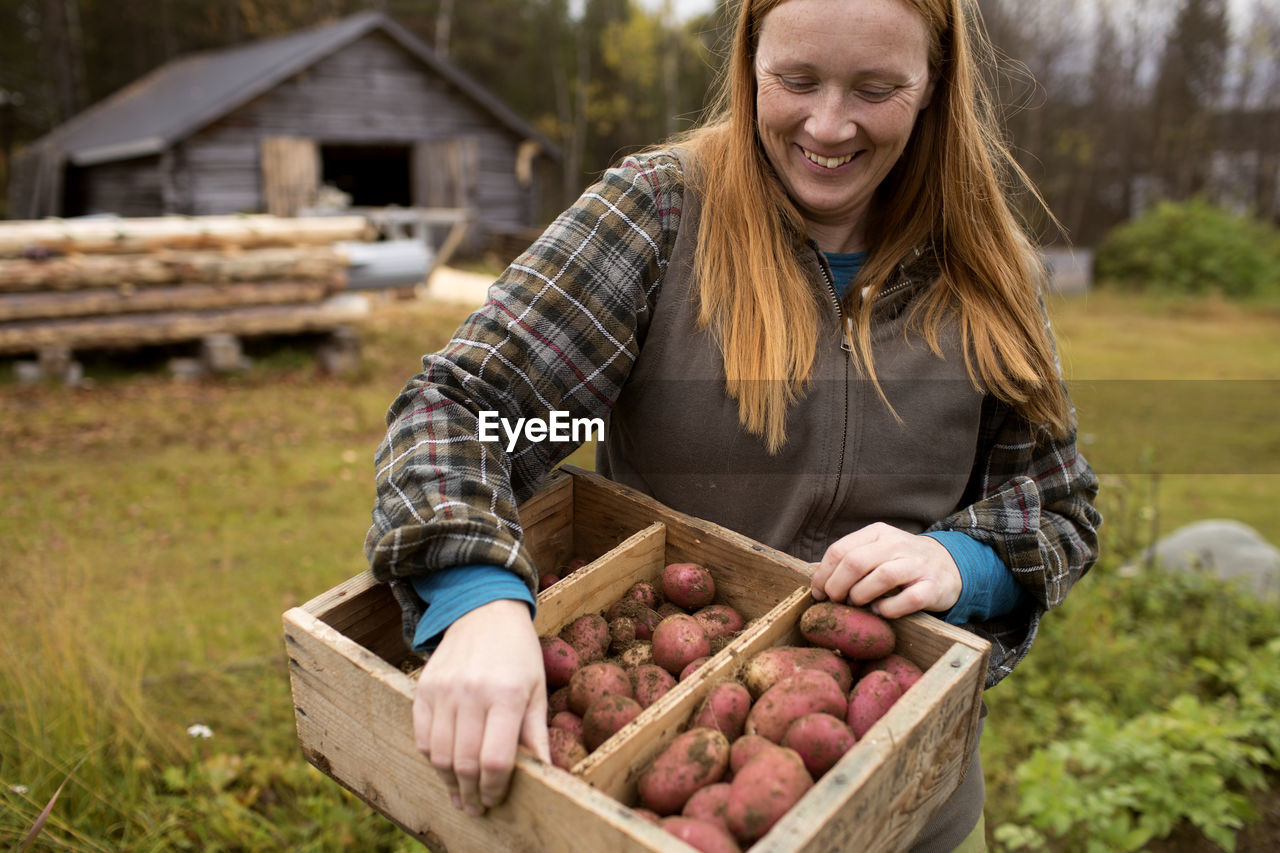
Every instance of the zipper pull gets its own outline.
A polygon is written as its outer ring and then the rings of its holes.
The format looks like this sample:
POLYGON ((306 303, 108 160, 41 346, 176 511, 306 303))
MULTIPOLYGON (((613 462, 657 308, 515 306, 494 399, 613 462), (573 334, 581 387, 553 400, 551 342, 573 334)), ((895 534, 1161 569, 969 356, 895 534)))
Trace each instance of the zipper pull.
POLYGON ((853 329, 852 318, 846 316, 845 321, 847 335, 841 336, 841 349, 847 353, 852 354, 853 350, 850 340, 853 333, 853 329))

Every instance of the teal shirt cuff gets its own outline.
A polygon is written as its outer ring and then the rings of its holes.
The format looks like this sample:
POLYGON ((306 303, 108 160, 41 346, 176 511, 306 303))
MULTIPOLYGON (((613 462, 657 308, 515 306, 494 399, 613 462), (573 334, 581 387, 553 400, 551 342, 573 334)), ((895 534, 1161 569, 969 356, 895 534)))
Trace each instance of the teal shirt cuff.
POLYGON ((1029 596, 1016 581, 1010 571, 992 548, 959 531, 939 531, 922 534, 934 539, 948 549, 960 572, 962 587, 959 598, 953 607, 940 616, 948 623, 957 625, 984 621, 1002 616, 1018 608, 1029 596))
POLYGON ((490 565, 467 565, 416 576, 410 579, 414 590, 427 605, 426 611, 419 621, 413 641, 414 651, 432 651, 439 642, 445 630, 463 615, 486 604, 499 600, 519 600, 529 605, 531 618, 537 612, 534 596, 524 582, 510 570, 490 565))

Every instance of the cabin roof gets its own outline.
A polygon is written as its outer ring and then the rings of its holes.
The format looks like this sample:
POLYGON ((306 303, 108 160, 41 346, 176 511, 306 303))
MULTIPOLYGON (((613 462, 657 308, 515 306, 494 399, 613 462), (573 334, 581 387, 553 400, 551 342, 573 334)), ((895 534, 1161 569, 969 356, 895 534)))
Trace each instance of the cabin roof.
POLYGON ((558 148, 485 88, 424 44, 418 37, 381 12, 360 12, 329 24, 226 48, 185 55, 157 68, 51 131, 41 142, 55 146, 74 165, 85 166, 158 153, 282 83, 302 71, 372 32, 380 30, 515 134, 538 142, 546 154, 559 159, 558 148))

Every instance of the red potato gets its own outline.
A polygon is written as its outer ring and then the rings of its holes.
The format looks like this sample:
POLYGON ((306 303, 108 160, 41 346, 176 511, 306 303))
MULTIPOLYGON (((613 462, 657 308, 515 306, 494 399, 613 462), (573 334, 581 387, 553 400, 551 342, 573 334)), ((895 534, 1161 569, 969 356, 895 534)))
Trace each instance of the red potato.
POLYGON ((801 617, 800 630, 807 641, 817 646, 835 650, 852 660, 866 660, 884 657, 894 651, 896 639, 890 623, 868 610, 827 601, 816 603, 809 607, 801 617))
POLYGON ((580 667, 581 663, 578 653, 570 644, 560 637, 539 637, 547 685, 555 689, 568 684, 573 673, 580 667))
POLYGON ((780 743, 788 728, 794 720, 811 713, 826 713, 844 719, 847 711, 847 700, 836 681, 826 673, 810 670, 803 670, 777 683, 763 694, 753 706, 748 716, 745 731, 749 734, 758 734, 775 743, 780 743))
POLYGON ((550 720, 556 713, 569 710, 569 689, 567 685, 551 692, 548 697, 548 719, 550 720))
POLYGON ((635 699, 626 696, 614 695, 607 695, 592 703, 582 720, 583 741, 588 751, 593 751, 638 716, 643 709, 635 699))
POLYGON ((874 661, 869 662, 864 669, 864 674, 871 671, 882 670, 887 672, 894 676, 904 692, 923 677, 923 672, 918 666, 904 657, 895 653, 874 661))
POLYGON ((637 816, 656 825, 660 825, 662 818, 657 814, 651 810, 639 807, 636 807, 632 809, 637 816))
POLYGON ((836 680, 842 691, 846 693, 852 688, 853 676, 848 663, 831 649, 797 646, 779 646, 764 650, 752 657, 743 670, 742 679, 753 698, 757 698, 776 683, 804 669, 816 670, 825 672, 836 680))
POLYGON ((760 838, 815 784, 800 756, 792 750, 778 747, 763 752, 747 763, 733 778, 726 808, 726 823, 738 842, 749 843, 760 838))
POLYGON ((581 663, 586 664, 601 660, 606 655, 611 639, 608 622, 598 613, 588 613, 577 618, 562 630, 560 636, 577 651, 581 663))
POLYGON ((714 640, 720 637, 729 636, 743 629, 746 620, 731 606, 723 604, 712 604, 698 610, 692 614, 702 625, 709 638, 714 640))
POLYGON ((560 574, 563 576, 570 574, 587 565, 587 560, 579 558, 575 558, 567 562, 562 568, 560 574))
POLYGON ((897 680, 887 671, 875 670, 862 677, 854 687, 850 696, 845 719, 855 736, 860 740, 867 732, 896 702, 901 696, 903 691, 897 680))
POLYGON ((607 695, 618 695, 634 698, 630 678, 618 664, 603 661, 585 665, 573 674, 569 684, 569 709, 580 716, 585 716, 586 712, 597 699, 607 695))
POLYGON ((681 671, 678 677, 677 681, 683 681, 692 675, 705 663, 710 659, 710 655, 701 657, 689 662, 681 671))
POLYGON ((661 620, 673 615, 681 614, 688 615, 686 611, 670 601, 665 601, 656 610, 661 620))
POLYGON ((732 742, 742 735, 751 705, 751 698, 746 688, 738 682, 724 682, 715 686, 710 690, 692 719, 690 726, 711 728, 722 732, 732 742))
POLYGON ((800 717, 789 726, 782 740, 782 746, 795 750, 801 757, 811 776, 816 780, 826 773, 858 740, 849 726, 842 720, 825 713, 817 713, 800 717))
POLYGON ((682 811, 683 816, 694 818, 718 825, 728 830, 725 814, 730 790, 730 784, 726 782, 720 782, 705 787, 694 793, 686 803, 682 811))
POLYGON ((710 642, 700 624, 693 617, 686 614, 676 614, 663 619, 655 629, 653 636, 653 655, 655 663, 667 670, 674 675, 679 675, 690 662, 710 654, 710 642))
POLYGON ((605 619, 611 623, 621 617, 626 617, 634 621, 637 639, 646 641, 651 640, 653 630, 662 619, 655 610, 637 601, 624 599, 614 603, 605 612, 605 619))
POLYGON ((641 706, 647 708, 677 684, 673 675, 655 664, 646 664, 635 668, 635 684, 634 695, 641 706))
POLYGON ((720 781, 728 766, 730 744, 721 732, 705 728, 693 728, 677 736, 641 775, 637 787, 641 804, 661 815, 670 815, 680 812, 688 800, 697 790, 720 781))
POLYGON ((733 741, 731 748, 730 761, 730 770, 736 775, 743 766, 762 752, 772 749, 776 749, 780 746, 759 735, 745 734, 733 741))
POLYGON ((576 764, 587 757, 588 753, 583 743, 572 733, 562 728, 549 728, 548 733, 551 759, 554 765, 568 771, 576 764))
POLYGON ((683 816, 675 816, 662 819, 660 826, 666 831, 702 853, 739 853, 740 848, 734 839, 724 827, 700 819, 683 816))
POLYGON ((554 573, 547 573, 540 576, 539 581, 539 592, 544 591, 548 588, 561 580, 560 576, 554 573))
POLYGON ((582 718, 572 712, 567 710, 558 712, 552 717, 549 723, 549 727, 561 728, 574 734, 579 740, 583 740, 583 722, 582 718))
POLYGON ((634 601, 650 609, 655 609, 661 605, 662 598, 657 588, 653 583, 646 581, 639 581, 632 585, 621 597, 620 601, 634 601))
POLYGON ((694 610, 710 605, 715 598, 715 583, 711 572, 705 567, 695 563, 673 563, 664 567, 661 577, 661 589, 667 600, 686 610, 694 610))

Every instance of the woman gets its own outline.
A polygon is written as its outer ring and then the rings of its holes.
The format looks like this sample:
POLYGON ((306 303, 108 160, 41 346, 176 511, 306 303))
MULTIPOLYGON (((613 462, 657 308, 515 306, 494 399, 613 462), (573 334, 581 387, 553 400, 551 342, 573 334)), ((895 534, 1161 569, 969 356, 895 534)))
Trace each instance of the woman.
MULTIPOLYGON (((526 440, 507 453, 503 442, 478 441, 478 414, 547 419, 552 412, 610 419, 597 470, 669 504, 816 563, 812 595, 870 606, 889 619, 925 609, 993 641, 988 687, 1002 679, 1028 650, 1043 611, 1056 606, 1096 557, 1096 479, 1074 447, 1074 423, 1035 286, 1035 257, 1003 194, 1005 175, 1021 176, 996 141, 980 90, 971 0, 744 0, 716 118, 672 147, 630 158, 587 191, 493 286, 489 300, 396 399, 378 457, 378 499, 366 549, 376 576, 393 584, 416 648, 434 650, 420 679, 414 709, 416 741, 464 809, 476 815, 503 798, 518 742, 547 759, 543 672, 530 617, 536 572, 519 546, 516 504, 572 446, 526 440)), ((918 842, 919 849, 951 849, 981 830, 982 782, 976 754, 965 782, 918 842)))

